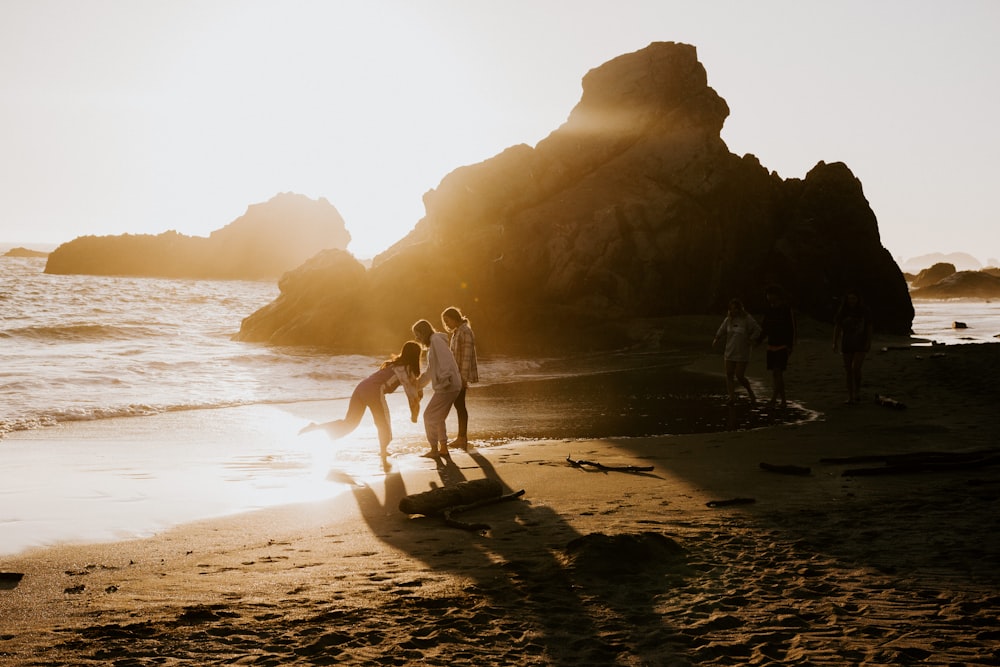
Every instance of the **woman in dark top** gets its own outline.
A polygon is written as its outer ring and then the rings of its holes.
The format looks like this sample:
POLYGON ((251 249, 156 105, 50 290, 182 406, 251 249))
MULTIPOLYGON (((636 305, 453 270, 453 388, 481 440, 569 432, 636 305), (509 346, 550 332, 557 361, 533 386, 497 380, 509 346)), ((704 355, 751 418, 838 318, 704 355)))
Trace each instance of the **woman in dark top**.
POLYGON ((772 395, 768 406, 773 408, 778 401, 783 410, 786 406, 786 396, 784 376, 788 361, 796 340, 796 324, 793 310, 787 302, 783 290, 777 286, 769 286, 764 293, 768 304, 762 319, 762 340, 766 339, 767 345, 766 359, 767 369, 772 372, 773 384, 772 395))
POLYGON ((319 429, 325 430, 332 439, 339 439, 353 432, 358 426, 366 410, 371 412, 378 433, 381 463, 386 471, 390 468, 387 456, 387 448, 392 439, 391 419, 385 395, 402 386, 407 396, 411 412, 411 421, 416 422, 422 396, 416 382, 420 374, 420 363, 421 347, 416 341, 407 341, 400 352, 380 364, 379 369, 358 384, 351 396, 345 418, 319 424, 311 423, 301 430, 300 434, 319 429))
POLYGON ((872 335, 872 324, 869 312, 860 294, 852 290, 845 294, 835 319, 833 350, 841 352, 845 369, 848 394, 847 403, 860 403, 861 369, 866 356, 871 347, 872 335))

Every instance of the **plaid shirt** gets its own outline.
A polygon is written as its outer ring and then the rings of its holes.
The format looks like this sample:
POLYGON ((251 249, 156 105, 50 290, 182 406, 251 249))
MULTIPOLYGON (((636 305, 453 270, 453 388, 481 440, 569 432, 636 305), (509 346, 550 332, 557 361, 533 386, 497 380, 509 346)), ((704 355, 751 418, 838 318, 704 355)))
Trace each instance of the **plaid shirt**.
POLYGON ((464 322, 451 333, 450 348, 458 364, 462 378, 467 383, 475 383, 479 381, 474 333, 467 322, 464 322))

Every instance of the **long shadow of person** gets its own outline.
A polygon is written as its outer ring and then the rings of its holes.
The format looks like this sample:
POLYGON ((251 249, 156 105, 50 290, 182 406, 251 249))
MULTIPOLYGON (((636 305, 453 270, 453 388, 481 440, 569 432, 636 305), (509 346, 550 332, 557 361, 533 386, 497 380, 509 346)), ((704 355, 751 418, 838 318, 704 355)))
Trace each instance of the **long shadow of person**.
MULTIPOLYGON (((614 664, 621 656, 645 652, 641 660, 676 654, 684 648, 677 644, 678 634, 663 627, 652 607, 658 586, 642 582, 625 595, 608 584, 606 577, 616 578, 615 553, 601 553, 597 580, 565 559, 564 546, 587 543, 588 536, 581 535, 550 507, 533 505, 529 499, 489 506, 490 530, 478 533, 455 530, 434 517, 411 518, 396 509, 404 496, 426 489, 408 489, 402 474, 396 472, 386 475, 381 495, 369 485, 354 486, 354 495, 363 516, 374 535, 390 546, 426 564, 434 572, 446 572, 472 582, 465 587, 462 599, 444 605, 440 599, 408 599, 408 611, 423 607, 423 618, 406 622, 435 627, 434 641, 448 643, 447 651, 475 650, 477 658, 491 652, 493 658, 518 662, 614 664), (504 642, 484 647, 483 629, 503 626, 504 642)), ((468 453, 483 476, 500 482, 506 494, 511 490, 488 458, 475 450, 468 453)), ((464 469, 447 461, 437 469, 442 485, 452 485, 468 479, 464 469)))

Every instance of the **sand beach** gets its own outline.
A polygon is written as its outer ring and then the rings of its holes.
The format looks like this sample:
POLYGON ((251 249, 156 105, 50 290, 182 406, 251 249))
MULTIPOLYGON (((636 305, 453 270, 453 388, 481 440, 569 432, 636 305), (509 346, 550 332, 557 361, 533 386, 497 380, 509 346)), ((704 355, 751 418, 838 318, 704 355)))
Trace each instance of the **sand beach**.
MULTIPOLYGON (((366 458, 323 469, 326 497, 189 522, 139 538, 55 545, 0 557, 0 664, 19 665, 788 665, 1000 665, 1000 489, 997 344, 911 347, 908 339, 878 337, 865 366, 864 402, 845 406, 842 371, 825 326, 805 326, 786 378, 793 409, 783 416, 741 401, 726 409, 720 358, 707 348, 714 317, 684 328, 705 336, 667 342, 684 351, 683 368, 717 385, 725 425, 720 430, 665 436, 608 437, 565 429, 560 437, 532 436, 531 422, 553 423, 553 407, 577 394, 558 381, 536 386, 518 403, 511 386, 469 392, 474 429, 491 436, 440 465, 402 448, 385 475, 366 458), (439 516, 409 516, 397 509, 402 496, 480 478, 494 478, 519 498, 466 511, 456 518, 483 525, 472 531, 448 524, 439 516), (495 438, 513 419, 520 425, 514 439, 495 438), (889 396, 906 408, 879 405, 876 395, 889 396)), ((204 429, 204 413, 131 420, 112 431, 64 429, 49 437, 181 441, 204 429)), ((311 404, 229 412, 231 427, 212 437, 251 440, 330 412, 330 406, 311 404)), ((596 386, 634 387, 634 400, 617 406, 610 417, 647 412, 657 388, 654 372, 640 367, 590 377, 596 386)), ((748 373, 764 399, 770 387, 760 354, 748 373)))

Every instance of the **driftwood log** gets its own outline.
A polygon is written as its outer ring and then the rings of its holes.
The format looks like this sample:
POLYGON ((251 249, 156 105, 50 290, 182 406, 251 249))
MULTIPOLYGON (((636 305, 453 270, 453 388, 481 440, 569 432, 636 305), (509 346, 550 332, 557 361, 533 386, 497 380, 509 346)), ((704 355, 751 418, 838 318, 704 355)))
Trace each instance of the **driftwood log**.
POLYGON ((847 469, 841 476, 866 476, 978 469, 983 467, 1000 464, 1000 449, 993 448, 969 452, 920 452, 892 455, 871 455, 851 457, 820 459, 824 464, 882 463, 882 466, 847 469))
POLYGON ((469 523, 453 518, 454 514, 480 507, 521 497, 526 492, 522 490, 504 495, 502 483, 495 479, 484 478, 462 482, 454 485, 432 489, 421 493, 408 495, 400 499, 398 507, 401 512, 408 514, 418 514, 428 516, 442 516, 448 525, 469 530, 488 530, 491 526, 481 523, 469 523))
POLYGON ((735 498, 720 500, 714 500, 706 502, 706 506, 711 508, 733 506, 739 505, 752 504, 756 502, 754 498, 744 497, 735 498))
POLYGON ((788 464, 773 464, 765 462, 760 462, 759 467, 763 470, 770 472, 781 474, 792 475, 807 476, 811 474, 811 468, 788 464))
POLYGON ((568 456, 567 461, 571 466, 581 468, 585 466, 589 466, 601 471, 607 471, 628 472, 632 473, 639 472, 648 472, 653 471, 654 466, 635 466, 631 465, 619 466, 607 466, 598 462, 594 462, 586 460, 575 460, 568 456))

